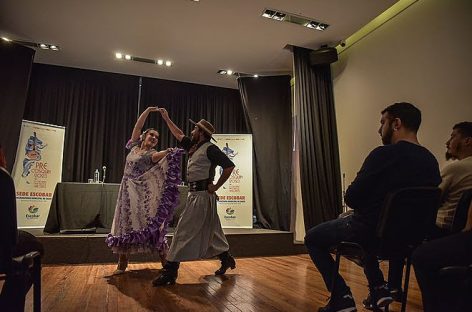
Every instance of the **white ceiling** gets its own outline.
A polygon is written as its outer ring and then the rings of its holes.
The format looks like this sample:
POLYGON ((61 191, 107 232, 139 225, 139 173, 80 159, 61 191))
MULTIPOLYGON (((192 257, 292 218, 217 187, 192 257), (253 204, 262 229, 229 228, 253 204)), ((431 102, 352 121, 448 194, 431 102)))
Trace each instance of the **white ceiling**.
POLYGON ((310 48, 317 48, 324 43, 333 44, 345 39, 394 4, 398 0, 202 0, 195 2, 187 0, 0 0, 0 35, 20 40, 58 44, 62 49, 58 52, 37 49, 35 62, 181 81, 233 88, 237 87, 236 78, 215 74, 218 69, 229 69, 245 73, 272 74, 291 72, 292 66, 291 52, 283 48, 288 44, 310 48), (261 13, 266 7, 316 19, 331 25, 326 31, 320 32, 296 25, 274 21, 261 17, 261 13), (119 51, 141 57, 154 59, 160 57, 173 60, 174 64, 171 68, 157 65, 117 60, 114 55, 119 51))

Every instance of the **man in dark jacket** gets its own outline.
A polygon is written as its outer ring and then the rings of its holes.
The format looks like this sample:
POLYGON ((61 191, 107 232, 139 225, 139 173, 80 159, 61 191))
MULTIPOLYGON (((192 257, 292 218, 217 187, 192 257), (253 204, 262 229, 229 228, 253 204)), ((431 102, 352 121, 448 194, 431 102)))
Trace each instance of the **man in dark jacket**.
MULTIPOLYGON (((353 182, 346 191, 345 200, 346 204, 355 211, 348 217, 329 221, 318 225, 308 231, 305 238, 305 244, 314 263, 322 275, 328 290, 334 294, 326 307, 320 308, 322 312, 342 311, 347 312, 357 311, 350 289, 340 275, 333 276, 334 261, 329 252, 330 248, 342 241, 351 241, 359 243, 367 249, 374 241, 376 227, 383 201, 388 193, 405 187, 426 186, 437 186, 441 180, 437 160, 428 150, 420 145, 417 138, 417 134, 421 121, 421 113, 416 107, 409 103, 395 103, 382 111, 381 124, 379 131, 384 146, 377 147, 369 154, 353 182), (336 289, 330 289, 333 277, 336 278, 336 289)), ((369 285, 371 295, 379 307, 384 307, 393 301, 375 257, 366 257, 364 269, 369 285)))

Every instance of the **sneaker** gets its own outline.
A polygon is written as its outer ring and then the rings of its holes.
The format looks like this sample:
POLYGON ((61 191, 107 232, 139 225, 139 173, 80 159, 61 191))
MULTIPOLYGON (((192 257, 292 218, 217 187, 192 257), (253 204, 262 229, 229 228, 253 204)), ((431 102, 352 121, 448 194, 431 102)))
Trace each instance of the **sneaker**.
POLYGON ((382 285, 374 288, 373 292, 371 291, 372 300, 374 300, 372 302, 376 304, 377 307, 382 308, 386 306, 387 306, 393 302, 393 299, 391 295, 387 285, 385 284, 382 285))
POLYGON ((325 307, 321 307, 318 311, 319 312, 355 312, 357 311, 356 307, 355 302, 351 293, 352 292, 349 292, 340 298, 334 299, 334 297, 331 298, 329 302, 325 307))
POLYGON ((390 293, 394 301, 399 302, 401 302, 402 301, 403 293, 401 288, 393 288, 395 289, 390 289, 390 293))
MULTIPOLYGON (((402 301, 402 296, 403 294, 401 289, 395 288, 397 289, 394 289, 390 290, 390 294, 393 300, 393 301, 400 302, 402 301)), ((364 299, 362 303, 363 303, 364 308, 368 310, 374 310, 372 303, 371 294, 369 293, 366 299, 364 299)))

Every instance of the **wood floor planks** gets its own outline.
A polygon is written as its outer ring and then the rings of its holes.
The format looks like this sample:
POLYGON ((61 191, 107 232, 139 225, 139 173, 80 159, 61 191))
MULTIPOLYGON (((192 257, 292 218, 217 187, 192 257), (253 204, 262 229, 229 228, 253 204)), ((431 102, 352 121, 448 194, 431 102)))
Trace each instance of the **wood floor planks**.
MULTIPOLYGON (((109 312, 122 311, 191 311, 205 312, 207 311, 238 312, 252 311, 256 312, 275 311, 287 312, 314 311, 326 304, 328 296, 322 278, 307 255, 251 258, 237 258, 237 269, 228 271, 225 276, 214 276, 213 272, 219 267, 219 261, 213 260, 186 262, 181 264, 177 285, 160 288, 152 287, 151 282, 162 266, 158 263, 131 263, 127 273, 116 276, 111 275, 116 268, 115 264, 70 265, 64 266, 44 266, 42 273, 42 311, 105 311, 109 312)), ((340 272, 351 288, 359 311, 365 311, 362 306, 362 301, 367 295, 366 281, 362 269, 344 259, 341 262, 340 272)), ((412 271, 407 310, 411 312, 422 310, 420 293, 412 271)), ((32 291, 27 295, 26 311, 32 311, 32 291)), ((395 303, 390 307, 390 311, 400 311, 400 303, 395 303)), ((381 264, 382 269, 386 274, 386 264, 381 264)))

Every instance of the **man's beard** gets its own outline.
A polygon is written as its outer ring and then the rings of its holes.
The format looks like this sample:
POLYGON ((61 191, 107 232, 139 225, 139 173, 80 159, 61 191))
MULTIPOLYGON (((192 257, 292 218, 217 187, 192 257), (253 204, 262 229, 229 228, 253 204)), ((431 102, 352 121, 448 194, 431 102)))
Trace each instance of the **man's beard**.
POLYGON ((382 139, 382 143, 385 145, 390 145, 392 142, 393 133, 393 129, 390 123, 388 130, 387 128, 387 132, 381 137, 382 139))

